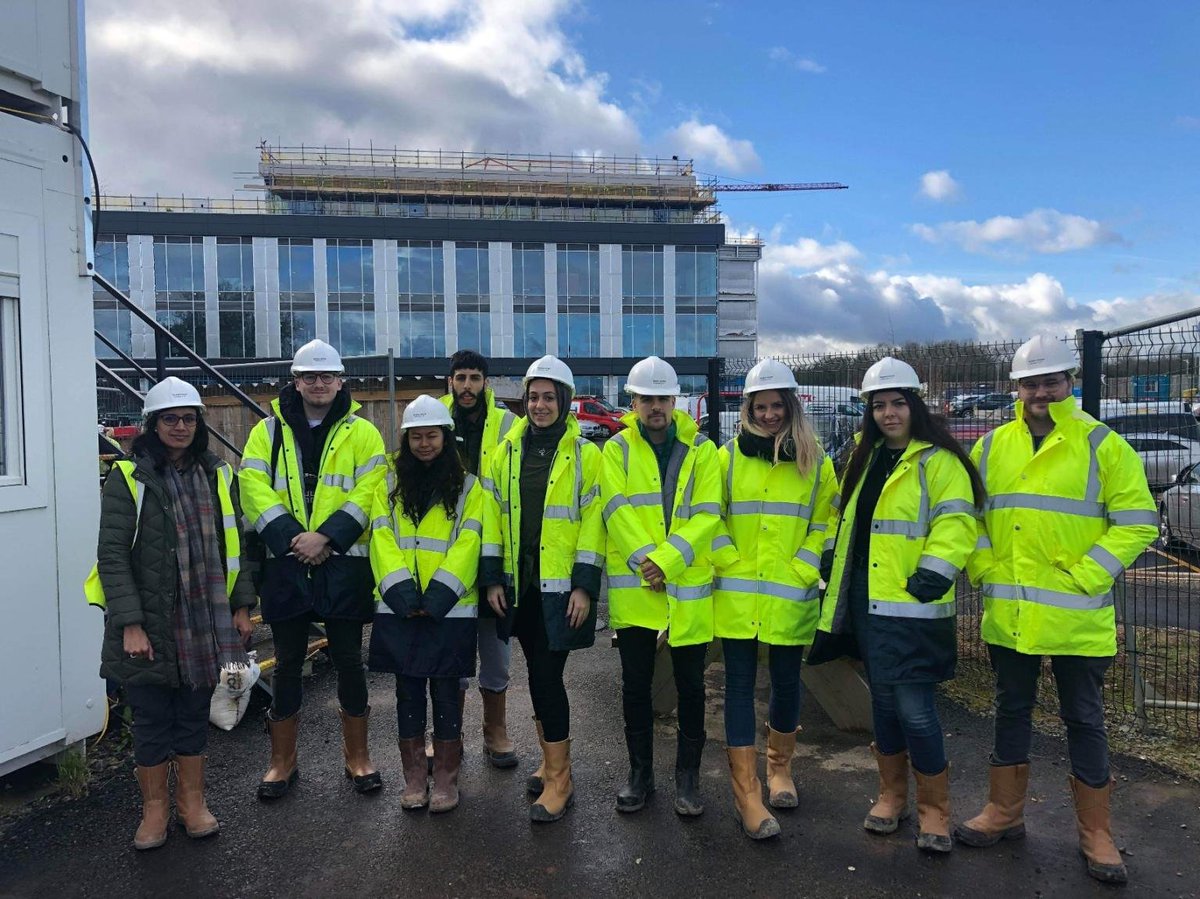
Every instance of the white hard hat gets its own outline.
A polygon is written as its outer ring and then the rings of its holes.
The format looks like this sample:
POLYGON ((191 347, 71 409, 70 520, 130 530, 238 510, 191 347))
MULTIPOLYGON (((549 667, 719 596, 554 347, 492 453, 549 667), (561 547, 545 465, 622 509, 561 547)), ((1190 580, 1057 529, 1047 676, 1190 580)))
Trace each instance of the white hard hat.
POLYGON ((907 389, 920 391, 921 383, 914 369, 903 361, 890 357, 884 357, 869 368, 865 374, 861 387, 860 396, 864 401, 868 400, 870 394, 877 391, 907 389))
POLYGON ((147 415, 167 409, 179 407, 193 407, 199 410, 204 410, 204 404, 197 389, 190 384, 174 376, 168 376, 147 391, 144 398, 143 414, 147 415))
POLYGON ((572 371, 567 364, 553 355, 546 355, 535 361, 529 368, 524 377, 522 386, 523 390, 528 387, 529 382, 536 379, 547 379, 567 386, 573 396, 575 389, 575 385, 572 371))
POLYGON ((1013 356, 1010 378, 1015 380, 1042 375, 1064 372, 1073 375, 1079 367, 1074 353, 1068 344, 1056 338, 1039 334, 1021 345, 1013 356))
POLYGON ((406 406, 403 415, 401 430, 420 427, 447 427, 453 430, 454 424, 448 407, 440 401, 429 395, 420 395, 406 406))
POLYGON ((290 370, 294 374, 306 372, 326 372, 341 373, 345 371, 339 354, 335 348, 326 342, 319 339, 314 339, 297 350, 290 370))
POLYGON ((767 390, 794 390, 798 388, 793 372, 788 366, 776 360, 767 358, 759 362, 750 370, 746 376, 743 394, 748 395, 755 392, 767 390))
POLYGON ((625 387, 627 393, 646 396, 678 396, 681 392, 677 375, 673 367, 664 360, 656 356, 651 356, 638 362, 631 368, 625 387))

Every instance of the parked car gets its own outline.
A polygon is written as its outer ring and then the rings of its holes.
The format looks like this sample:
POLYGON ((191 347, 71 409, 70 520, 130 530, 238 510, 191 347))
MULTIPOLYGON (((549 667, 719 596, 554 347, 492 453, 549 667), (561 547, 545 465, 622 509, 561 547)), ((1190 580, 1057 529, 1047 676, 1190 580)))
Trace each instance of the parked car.
POLYGON ((1183 468, 1176 476, 1173 485, 1166 489, 1159 498, 1159 513, 1160 523, 1159 544, 1165 548, 1177 548, 1184 546, 1200 549, 1200 465, 1192 463, 1183 468))
MULTIPOLYGON (((724 444, 735 437, 740 429, 740 409, 725 409, 720 412, 720 445, 724 444)), ((698 422, 700 433, 707 435, 708 431, 709 415, 703 415, 698 422)))
POLYGON ((571 400, 571 410, 579 421, 582 428, 585 421, 602 427, 606 432, 605 437, 611 436, 626 427, 620 420, 621 414, 602 397, 591 395, 579 395, 571 400))
POLYGON ((605 425, 595 421, 586 419, 578 419, 582 437, 587 439, 600 440, 607 439, 611 433, 609 428, 605 425))
POLYGON ((1152 489, 1161 489, 1174 483, 1180 471, 1194 462, 1200 462, 1200 441, 1183 438, 1167 433, 1136 433, 1123 435, 1142 459, 1145 467, 1148 481, 1152 489))
POLYGON ((970 416, 981 411, 988 412, 1000 410, 1011 410, 1015 401, 1014 397, 1007 393, 987 393, 963 398, 951 404, 949 415, 960 417, 970 416))
POLYGON ((1101 420, 1109 427, 1127 438, 1132 434, 1161 433, 1191 441, 1200 441, 1200 424, 1189 412, 1175 411, 1123 412, 1106 414, 1102 413, 1101 420))

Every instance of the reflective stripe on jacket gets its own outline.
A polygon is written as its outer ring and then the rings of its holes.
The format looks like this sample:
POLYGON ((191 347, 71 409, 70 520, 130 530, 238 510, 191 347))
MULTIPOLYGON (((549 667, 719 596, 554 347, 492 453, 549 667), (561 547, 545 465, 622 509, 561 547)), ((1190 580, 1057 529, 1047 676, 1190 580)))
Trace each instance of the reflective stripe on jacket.
MULTIPOLYGON (((543 510, 539 564, 542 607, 550 649, 558 652, 594 644, 594 617, 599 598, 606 543, 599 485, 601 454, 595 445, 581 436, 577 419, 569 414, 550 469, 543 510), (591 614, 578 630, 567 627, 565 618, 570 592, 577 587, 586 590, 592 599, 591 614)), ((484 529, 480 582, 485 585, 505 585, 508 608, 505 618, 511 622, 519 604, 523 585, 519 583, 519 556, 522 512, 520 481, 523 439, 529 422, 521 418, 496 450, 490 476, 485 482, 484 529)))
MULTIPOLYGON (((484 488, 490 490, 487 481, 496 449, 509 433, 518 419, 514 413, 498 405, 494 393, 490 388, 485 388, 483 395, 485 403, 486 415, 480 448, 479 475, 484 482, 484 488)), ((453 393, 440 397, 441 402, 453 413, 454 407, 453 393)))
POLYGON ((1055 425, 1034 454, 1031 432, 1023 419, 1024 404, 1016 404, 1017 419, 980 438, 972 452, 989 494, 969 574, 984 594, 983 639, 1028 654, 1111 656, 1117 651, 1113 583, 1157 535, 1157 513, 1140 457, 1122 437, 1077 408, 1074 396, 1049 406, 1055 425))
POLYGON ((608 440, 604 448, 601 481, 603 515, 608 535, 606 560, 611 623, 614 629, 632 625, 659 630, 669 627, 669 644, 679 646, 706 643, 713 638, 713 625, 711 548, 719 522, 721 496, 720 471, 715 446, 698 432, 697 424, 682 411, 674 411, 677 439, 686 448, 679 467, 674 496, 668 499, 672 512, 669 524, 664 520, 662 483, 653 449, 640 433, 637 415, 631 412, 621 420, 629 427, 608 440), (666 593, 653 592, 640 575, 640 564, 648 558, 661 568, 666 578, 666 593))
MULTIPOLYGON (((834 548, 834 563, 818 629, 834 633, 845 633, 852 552, 869 551, 868 608, 871 615, 899 619, 944 619, 955 615, 955 591, 953 585, 942 598, 923 604, 906 591, 907 579, 922 567, 954 581, 975 546, 976 520, 970 476, 961 461, 949 451, 913 439, 884 483, 872 520, 869 547, 852 547, 858 498, 871 463, 865 467, 845 510, 833 512, 825 548, 834 548)), ((871 462, 880 450, 881 440, 872 452, 871 462)))
POLYGON ((718 454, 723 486, 722 521, 713 542, 713 562, 716 568, 714 599, 714 632, 717 637, 742 639, 755 638, 765 643, 779 645, 806 645, 811 643, 819 615, 818 590, 820 558, 837 483, 831 458, 822 453, 819 465, 805 477, 799 473, 794 461, 771 462, 742 454, 735 438, 724 445, 718 454))
POLYGON ((477 578, 483 527, 483 493, 479 480, 468 473, 452 518, 440 502, 433 505, 416 525, 399 506, 392 507, 389 496, 395 485, 395 473, 389 464, 385 479, 378 484, 373 498, 370 558, 378 596, 369 656, 370 668, 422 677, 472 675, 474 668, 478 606, 477 578), (424 616, 408 617, 417 612, 425 612, 424 616))

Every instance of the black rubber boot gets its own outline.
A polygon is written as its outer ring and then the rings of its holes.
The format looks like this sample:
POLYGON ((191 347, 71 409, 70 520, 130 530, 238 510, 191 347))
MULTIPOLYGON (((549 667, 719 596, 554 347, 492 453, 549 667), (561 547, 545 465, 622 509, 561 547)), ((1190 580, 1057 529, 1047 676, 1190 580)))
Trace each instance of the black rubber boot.
POLYGON ((627 727, 625 732, 630 764, 630 773, 628 783, 619 791, 616 806, 619 812, 635 812, 641 810, 655 789, 653 767, 653 731, 632 731, 627 727))
POLYGON ((680 816, 698 816, 704 812, 704 804, 699 792, 699 771, 706 734, 702 733, 698 738, 689 738, 681 732, 678 735, 675 774, 675 785, 676 789, 675 810, 680 816))

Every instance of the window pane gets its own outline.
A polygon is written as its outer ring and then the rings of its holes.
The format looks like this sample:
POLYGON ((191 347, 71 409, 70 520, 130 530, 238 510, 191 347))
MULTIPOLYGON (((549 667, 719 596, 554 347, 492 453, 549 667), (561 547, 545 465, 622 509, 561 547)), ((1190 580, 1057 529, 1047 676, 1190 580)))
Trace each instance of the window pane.
POLYGON ((458 349, 474 349, 485 356, 490 354, 490 315, 486 313, 463 313, 458 316, 458 349))
POLYGON ((285 355, 292 355, 302 346, 315 338, 315 311, 305 311, 281 310, 281 347, 285 355))
POLYGON ((519 313, 514 316, 514 348, 516 356, 540 356, 546 354, 546 319, 543 313, 519 313))
POLYGON ((682 252, 676 251, 676 267, 675 290, 677 297, 696 297, 696 254, 692 252, 682 252))
POLYGON ((220 356, 224 358, 255 358, 255 324, 253 311, 219 311, 220 356))
POLYGON ((717 285, 717 255, 715 251, 699 251, 694 254, 696 266, 696 297, 716 297, 718 292, 717 285))

